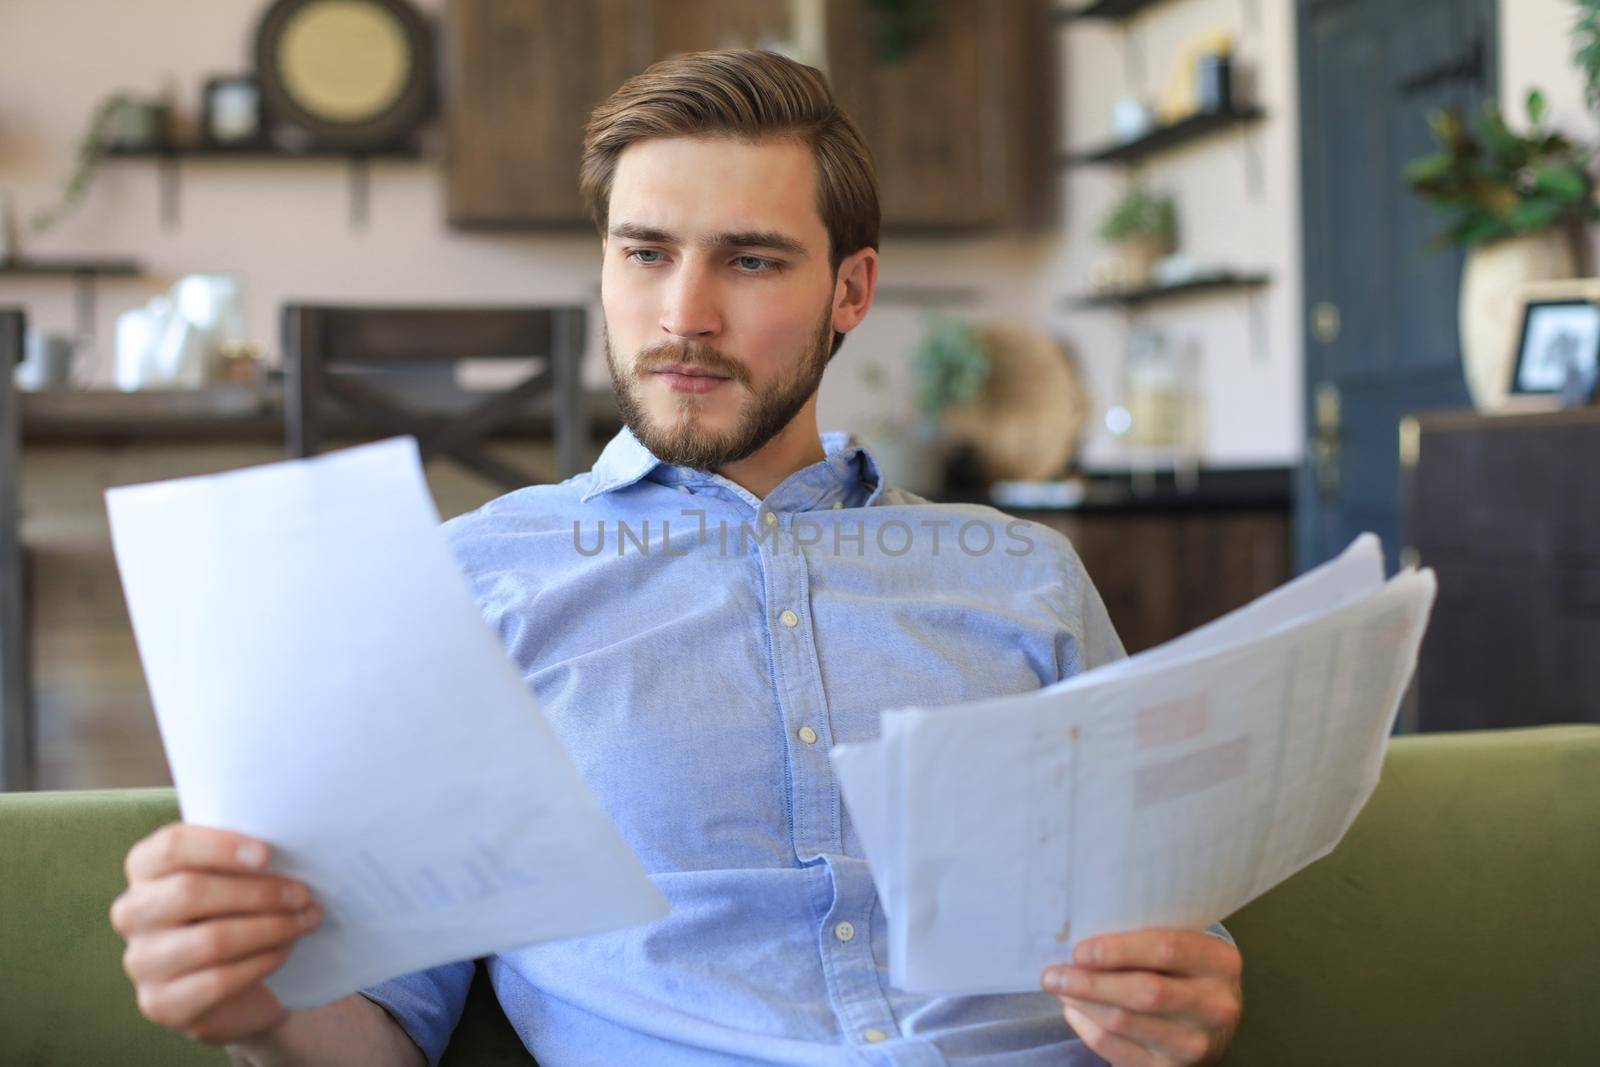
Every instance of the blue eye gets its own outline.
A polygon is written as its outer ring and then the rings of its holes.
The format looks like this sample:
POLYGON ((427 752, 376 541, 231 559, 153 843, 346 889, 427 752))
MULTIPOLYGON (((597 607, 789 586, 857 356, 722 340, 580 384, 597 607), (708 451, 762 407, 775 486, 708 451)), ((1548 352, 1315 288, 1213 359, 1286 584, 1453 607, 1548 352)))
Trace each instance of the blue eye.
MULTIPOLYGON (((662 255, 658 250, 640 249, 631 251, 626 254, 627 258, 633 259, 640 256, 651 255, 662 255)), ((647 262, 641 261, 646 265, 650 265, 658 261, 651 260, 647 262)))
POLYGON ((760 257, 747 255, 739 257, 740 263, 753 263, 759 266, 751 269, 751 273, 766 273, 773 272, 779 269, 778 264, 773 261, 760 257))

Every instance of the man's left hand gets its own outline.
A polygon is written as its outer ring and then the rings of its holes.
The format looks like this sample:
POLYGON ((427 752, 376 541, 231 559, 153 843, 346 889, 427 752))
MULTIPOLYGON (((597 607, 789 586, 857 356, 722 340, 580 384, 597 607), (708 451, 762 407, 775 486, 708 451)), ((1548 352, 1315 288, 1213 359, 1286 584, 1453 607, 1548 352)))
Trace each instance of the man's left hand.
POLYGON ((1093 1051, 1116 1067, 1192 1067, 1217 1063, 1228 1048, 1242 1012, 1241 957, 1236 947, 1209 933, 1179 929, 1149 929, 1128 933, 1099 935, 1077 945, 1073 965, 1054 965, 1044 971, 1042 987, 1062 1000, 1065 1020, 1093 1051))

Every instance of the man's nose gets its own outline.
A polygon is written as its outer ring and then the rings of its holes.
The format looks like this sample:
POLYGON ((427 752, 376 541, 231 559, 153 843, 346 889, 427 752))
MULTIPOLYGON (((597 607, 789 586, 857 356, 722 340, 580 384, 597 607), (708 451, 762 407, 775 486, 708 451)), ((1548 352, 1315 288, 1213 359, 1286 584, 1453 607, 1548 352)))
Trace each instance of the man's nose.
POLYGON ((666 293, 659 325, 664 333, 687 339, 702 340, 720 333, 720 318, 719 303, 714 281, 706 267, 686 260, 675 273, 666 293))

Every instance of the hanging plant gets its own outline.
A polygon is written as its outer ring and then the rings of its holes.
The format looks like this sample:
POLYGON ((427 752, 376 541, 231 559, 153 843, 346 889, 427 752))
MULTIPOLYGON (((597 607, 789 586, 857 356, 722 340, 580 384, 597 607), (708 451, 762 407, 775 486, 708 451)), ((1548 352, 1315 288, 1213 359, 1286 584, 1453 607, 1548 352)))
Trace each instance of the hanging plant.
POLYGON ((64 185, 59 202, 54 206, 37 211, 30 219, 30 228, 37 233, 45 231, 57 224, 77 209, 87 192, 106 154, 108 128, 123 108, 143 106, 141 101, 128 94, 116 93, 103 100, 93 112, 87 129, 80 139, 76 149, 74 170, 64 185))

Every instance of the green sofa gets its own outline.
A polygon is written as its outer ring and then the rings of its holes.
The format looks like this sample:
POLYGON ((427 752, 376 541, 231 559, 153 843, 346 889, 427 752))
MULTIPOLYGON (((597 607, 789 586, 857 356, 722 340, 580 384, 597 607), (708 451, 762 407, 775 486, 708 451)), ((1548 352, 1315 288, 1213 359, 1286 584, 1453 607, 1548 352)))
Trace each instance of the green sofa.
MULTIPOLYGON (((1315 1067, 1319 1065, 1563 1065, 1600 1063, 1600 725, 1401 737, 1393 742, 1377 794, 1336 851, 1226 920, 1245 957, 1245 1019, 1229 1063, 1243 1067, 1315 1067)), ((0 1062, 8 1066, 223 1063, 222 1054, 168 1034, 139 1017, 120 965, 121 941, 109 927, 107 909, 122 885, 121 860, 132 841, 175 816, 174 796, 167 789, 0 795, 0 1062)), ((465 1016, 446 1057, 447 1064, 530 1064, 497 1007, 481 969, 465 1016)))

